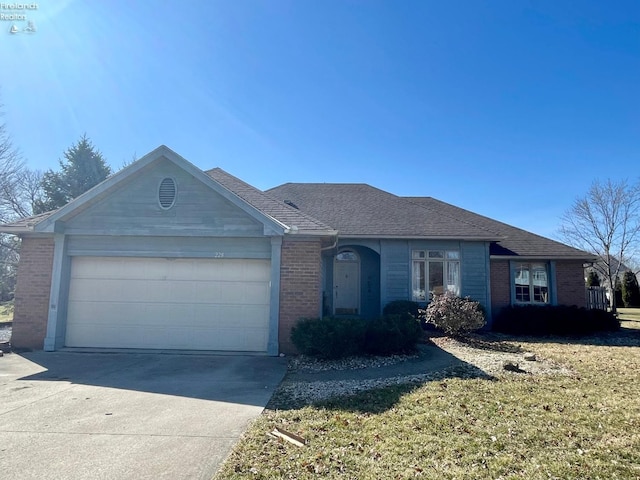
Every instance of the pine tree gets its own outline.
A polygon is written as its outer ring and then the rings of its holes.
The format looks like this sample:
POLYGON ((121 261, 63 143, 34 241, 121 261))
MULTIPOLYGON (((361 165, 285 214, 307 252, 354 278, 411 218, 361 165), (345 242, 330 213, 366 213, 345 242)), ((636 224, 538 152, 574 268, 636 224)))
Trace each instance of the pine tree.
POLYGON ((636 307, 640 306, 640 288, 635 274, 630 271, 625 271, 622 282, 622 299, 625 307, 636 307))
POLYGON ((44 174, 42 183, 43 199, 37 202, 34 208, 34 213, 41 213, 59 208, 104 180, 112 173, 101 153, 93 145, 85 133, 79 141, 64 152, 64 160, 59 160, 60 171, 56 172, 49 170, 44 174))
POLYGON ((588 275, 586 282, 587 286, 590 287, 599 287, 600 285, 600 279, 598 275, 595 271, 591 270, 588 275))

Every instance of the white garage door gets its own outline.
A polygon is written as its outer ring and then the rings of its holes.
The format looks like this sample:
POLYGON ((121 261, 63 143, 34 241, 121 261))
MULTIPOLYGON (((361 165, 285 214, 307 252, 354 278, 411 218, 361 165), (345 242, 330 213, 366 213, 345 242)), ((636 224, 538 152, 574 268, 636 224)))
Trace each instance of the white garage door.
POLYGON ((181 349, 263 352, 267 350, 269 317, 270 281, 270 262, 266 260, 72 257, 71 275, 67 319, 66 346, 79 347, 181 349))

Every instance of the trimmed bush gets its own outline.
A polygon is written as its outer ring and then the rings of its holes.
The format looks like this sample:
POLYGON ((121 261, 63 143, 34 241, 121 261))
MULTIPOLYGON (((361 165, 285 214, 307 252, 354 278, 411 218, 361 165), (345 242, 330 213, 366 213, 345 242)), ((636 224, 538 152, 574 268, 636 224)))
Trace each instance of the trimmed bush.
POLYGON ((360 319, 327 317, 320 319, 302 319, 292 328, 291 339, 298 350, 303 354, 328 359, 334 359, 362 353, 364 349, 364 343, 366 331, 366 322, 360 319))
POLYGON ((590 310, 573 306, 544 306, 525 305, 521 306, 511 306, 503 308, 494 319, 492 329, 499 332, 518 335, 531 335, 535 336, 552 335, 581 335, 604 331, 614 331, 620 328, 619 320, 612 313, 597 309, 590 310))
POLYGON ((365 342, 365 349, 367 353, 378 355, 387 355, 399 353, 406 353, 415 350, 416 344, 420 337, 421 333, 421 329, 419 323, 416 318, 407 313, 403 315, 386 315, 378 319, 368 322, 366 331, 365 342))
POLYGON ((367 354, 386 355, 409 352, 415 349, 416 344, 421 334, 421 330, 417 320, 406 313, 405 315, 387 315, 372 321, 359 319, 328 317, 320 319, 301 319, 293 328, 291 334, 291 340, 299 351, 304 354, 326 359, 333 359, 357 355, 367 354))
POLYGON ((484 311, 479 302, 471 300, 469 297, 461 298, 449 292, 443 294, 434 296, 430 303, 424 311, 424 318, 427 324, 432 324, 446 334, 454 336, 463 336, 471 332, 482 328, 486 323, 484 311))
POLYGON ((383 315, 405 315, 407 314, 411 316, 415 319, 417 319, 419 315, 419 303, 407 300, 397 300, 389 303, 384 307, 383 311, 383 315))

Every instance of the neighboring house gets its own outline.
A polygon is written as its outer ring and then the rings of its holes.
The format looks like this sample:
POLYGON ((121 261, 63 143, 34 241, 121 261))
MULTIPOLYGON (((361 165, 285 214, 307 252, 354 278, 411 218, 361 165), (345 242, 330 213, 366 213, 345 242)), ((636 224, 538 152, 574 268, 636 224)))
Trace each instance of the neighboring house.
POLYGON ((56 211, 0 226, 0 231, 21 236, 22 246, 16 291, 12 344, 18 348, 56 350, 66 347, 207 350, 272 354, 295 351, 290 341, 290 329, 301 317, 316 317, 322 314, 374 317, 392 300, 405 299, 427 302, 431 295, 447 291, 476 299, 484 305, 490 317, 502 307, 513 304, 564 304, 585 306, 583 262, 592 260, 590 254, 430 198, 403 198, 362 184, 288 184, 263 192, 216 168, 205 173, 163 145, 56 211))

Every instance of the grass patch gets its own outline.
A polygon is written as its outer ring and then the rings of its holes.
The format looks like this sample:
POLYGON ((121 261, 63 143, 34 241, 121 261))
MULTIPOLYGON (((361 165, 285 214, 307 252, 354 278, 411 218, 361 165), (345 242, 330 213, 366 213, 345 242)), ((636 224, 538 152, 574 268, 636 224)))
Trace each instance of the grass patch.
POLYGON ((12 322, 13 320, 13 303, 8 302, 10 303, 0 303, 0 324, 5 323, 12 322))
POLYGON ((640 329, 640 308, 618 308, 619 319, 621 320, 621 325, 623 328, 636 329, 640 329))
POLYGON ((451 378, 414 385, 390 387, 291 410, 266 411, 252 426, 236 447, 215 478, 222 479, 304 479, 321 477, 331 479, 517 479, 616 479, 640 478, 640 381, 640 331, 622 329, 620 336, 584 337, 578 343, 516 340, 521 348, 569 366, 576 374, 569 376, 504 374, 495 380, 451 378), (306 447, 298 447, 265 436, 275 425, 307 438, 306 447))

